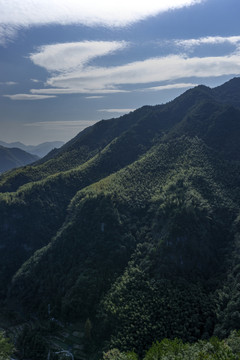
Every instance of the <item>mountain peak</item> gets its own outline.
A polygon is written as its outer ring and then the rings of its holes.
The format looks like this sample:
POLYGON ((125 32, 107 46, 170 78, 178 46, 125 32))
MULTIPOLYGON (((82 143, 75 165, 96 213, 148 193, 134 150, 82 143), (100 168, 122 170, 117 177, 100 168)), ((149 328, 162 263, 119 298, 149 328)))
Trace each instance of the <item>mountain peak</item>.
POLYGON ((231 282, 227 294, 228 274, 235 281, 239 276, 239 245, 236 240, 239 232, 240 164, 240 110, 233 106, 235 101, 239 106, 239 79, 234 80, 214 90, 202 85, 189 90, 171 102, 164 105, 146 106, 119 118, 102 121, 85 130, 49 158, 39 163, 3 175, 0 179, 0 249, 2 253, 0 273, 1 293, 8 306, 45 318, 50 304, 52 317, 69 322, 85 323, 89 317, 103 337, 98 343, 111 342, 111 348, 123 343, 128 351, 134 348, 145 349, 156 339, 179 336, 187 342, 212 336, 217 328, 227 332, 239 327, 239 316, 232 317, 233 312, 227 302, 238 309, 239 290, 233 291, 231 282), (233 260, 238 267, 233 275, 233 260), (220 305, 222 313, 220 318, 218 312, 220 305), (106 329, 111 329, 112 333, 104 333, 106 329))

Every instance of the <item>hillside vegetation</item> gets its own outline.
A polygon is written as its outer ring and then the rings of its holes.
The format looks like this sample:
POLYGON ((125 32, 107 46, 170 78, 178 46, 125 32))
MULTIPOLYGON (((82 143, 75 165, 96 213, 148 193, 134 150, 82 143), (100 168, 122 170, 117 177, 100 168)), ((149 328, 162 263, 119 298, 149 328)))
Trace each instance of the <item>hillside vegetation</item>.
MULTIPOLYGON (((2 175, 0 179, 0 217, 1 298, 9 308, 47 320, 50 303, 51 316, 67 323, 91 321, 92 334, 88 338, 88 351, 96 354, 97 350, 115 348, 123 354, 133 350, 142 357, 155 340, 180 338, 185 343, 204 341, 214 335, 222 339, 228 337, 233 330, 239 329, 240 319, 239 297, 240 191, 240 114, 239 105, 240 79, 233 79, 228 83, 214 89, 198 86, 165 105, 146 106, 120 118, 102 121, 83 131, 60 149, 54 151, 38 163, 2 175)), ((201 342, 194 347, 200 352, 206 344, 201 342)))

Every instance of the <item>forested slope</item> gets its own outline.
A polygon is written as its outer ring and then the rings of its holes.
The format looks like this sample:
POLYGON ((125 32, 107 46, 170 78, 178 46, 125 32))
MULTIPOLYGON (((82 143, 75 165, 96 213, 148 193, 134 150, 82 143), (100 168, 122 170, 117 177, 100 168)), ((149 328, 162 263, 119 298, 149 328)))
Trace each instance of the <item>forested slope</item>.
POLYGON ((182 137, 155 147, 140 160, 120 171, 82 190, 73 198, 65 224, 55 239, 46 247, 37 252, 19 271, 14 279, 10 297, 17 298, 28 310, 46 313, 47 303, 51 304, 55 316, 74 320, 76 316, 80 319, 95 318, 97 314, 107 319, 106 328, 112 324, 113 344, 125 350, 133 348, 140 350, 157 338, 179 336, 185 340, 192 340, 209 336, 213 333, 217 315, 216 311, 218 282, 227 269, 233 237, 232 225, 238 215, 240 190, 238 180, 234 175, 236 169, 222 164, 223 160, 216 157, 199 139, 182 137))
POLYGON ((121 118, 101 122, 85 130, 70 142, 38 164, 15 171, 1 177, 0 207, 2 216, 0 220, 2 265, 1 270, 2 296, 12 308, 44 318, 48 316, 48 304, 51 304, 51 315, 65 321, 85 321, 90 317, 93 327, 92 345, 99 347, 117 347, 122 351, 134 350, 141 354, 157 339, 180 337, 186 342, 209 338, 213 333, 226 338, 232 330, 238 328, 240 316, 238 280, 239 276, 240 192, 240 111, 236 105, 240 86, 239 79, 234 79, 226 85, 213 89, 201 86, 188 91, 168 104, 152 107, 144 107, 121 118), (222 94, 229 101, 221 101, 222 94))

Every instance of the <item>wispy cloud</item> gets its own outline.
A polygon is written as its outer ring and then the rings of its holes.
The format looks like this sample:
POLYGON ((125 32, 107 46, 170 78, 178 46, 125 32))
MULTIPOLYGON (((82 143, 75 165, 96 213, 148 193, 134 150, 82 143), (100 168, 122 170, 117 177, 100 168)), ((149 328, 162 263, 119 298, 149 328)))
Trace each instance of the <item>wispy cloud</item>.
POLYGON ((97 57, 107 55, 113 53, 118 50, 122 50, 128 46, 128 43, 124 41, 82 41, 84 42, 61 43, 52 45, 48 45, 40 47, 36 53, 30 54, 30 58, 33 63, 44 68, 49 71, 60 72, 75 70, 83 67, 87 63, 88 63, 93 59, 97 57))
POLYGON ((115 113, 128 113, 132 111, 137 110, 132 108, 124 109, 118 108, 120 109, 101 109, 97 110, 100 112, 115 113))
POLYGON ((198 86, 198 84, 188 83, 176 83, 174 84, 168 84, 159 86, 151 87, 143 89, 141 90, 143 91, 147 91, 151 90, 155 91, 170 90, 174 89, 189 88, 193 87, 198 86))
POLYGON ((51 96, 47 95, 41 95, 23 94, 15 94, 13 95, 3 95, 3 96, 8 98, 12 100, 31 100, 29 101, 36 100, 42 100, 52 98, 56 98, 56 96, 52 95, 51 96))
POLYGON ((36 26, 50 24, 59 24, 63 25, 72 24, 83 24, 89 26, 93 26, 100 25, 112 27, 122 27, 127 25, 168 10, 181 8, 203 2, 205 0, 158 0, 138 1, 118 0, 114 1, 108 0, 66 0, 10 0, 0 0, 0 38, 2 43, 14 36, 16 31, 23 27, 36 26))
POLYGON ((239 46, 240 44, 240 36, 230 36, 226 37, 216 36, 206 36, 208 37, 203 37, 195 39, 182 39, 176 40, 174 41, 175 45, 180 46, 182 46, 186 48, 191 48, 202 45, 214 45, 228 43, 239 46))
POLYGON ((52 94, 56 95, 60 95, 67 94, 65 95, 76 94, 85 94, 89 93, 98 94, 102 94, 107 95, 105 94, 125 93, 130 91, 118 89, 113 87, 98 89, 100 88, 94 88, 90 89, 89 87, 69 88, 68 89, 66 85, 65 87, 59 88, 50 88, 36 89, 32 89, 29 91, 33 94, 48 94, 48 95, 52 94))
POLYGON ((84 98, 89 99, 97 99, 104 98, 104 96, 87 96, 84 98))
MULTIPOLYGON (((5 95, 13 100, 37 100, 49 98, 57 95, 68 94, 88 94, 96 97, 102 95, 129 92, 129 84, 133 92, 135 85, 135 90, 146 91, 158 91, 170 89, 184 88, 188 88, 198 85, 186 82, 181 82, 181 79, 216 77, 223 76, 238 76, 240 73, 240 53, 236 52, 223 56, 209 56, 201 57, 185 55, 175 55, 171 54, 164 57, 157 57, 129 63, 117 66, 102 67, 91 65, 91 60, 108 55, 112 54, 118 51, 122 51, 128 47, 129 43, 122 41, 82 41, 84 42, 66 43, 42 46, 35 53, 30 54, 30 58, 35 65, 40 66, 47 70, 51 74, 45 84, 46 88, 36 89, 31 89, 29 94, 5 95), (152 86, 154 82, 157 86, 152 86), (174 81, 174 85, 170 83, 174 81)), ((175 40, 175 45, 187 47, 191 47, 198 46, 202 44, 216 44, 226 42, 237 45, 240 41, 240 36, 232 36, 230 37, 206 37, 197 39, 179 40, 175 40)))
MULTIPOLYGON (((8 42, 11 42, 13 38, 15 38, 17 31, 16 26, 11 25, 11 23, 6 23, 4 24, 0 19, 0 45, 5 46, 6 46, 8 42)), ((0 9, 1 7, 1 0, 0 1, 0 9)), ((9 4, 10 6, 10 3, 9 4)))
POLYGON ((31 90, 35 94, 53 94, 82 93, 103 94, 127 91, 127 85, 144 85, 158 82, 175 81, 185 78, 185 79, 193 77, 198 78, 216 77, 226 75, 236 75, 240 74, 240 54, 231 54, 227 56, 209 57, 189 57, 182 55, 171 55, 164 57, 158 57, 130 63, 121 66, 109 67, 89 67, 87 66, 75 71, 66 71, 51 77, 47 81, 47 85, 52 88, 31 90))

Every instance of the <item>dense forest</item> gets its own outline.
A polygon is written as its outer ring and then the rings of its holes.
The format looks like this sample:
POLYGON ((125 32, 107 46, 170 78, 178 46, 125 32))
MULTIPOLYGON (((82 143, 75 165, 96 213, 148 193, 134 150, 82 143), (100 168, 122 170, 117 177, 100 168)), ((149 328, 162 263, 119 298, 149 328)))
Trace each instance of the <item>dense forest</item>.
POLYGON ((205 86, 195 87, 167 104, 143 107, 119 118, 101 121, 83 131, 62 147, 51 152, 44 158, 33 164, 4 174, 0 178, 0 248, 1 264, 0 271, 1 291, 0 295, 2 307, 12 323, 23 322, 27 324, 16 338, 16 346, 23 359, 28 350, 30 359, 45 359, 52 346, 48 340, 50 330, 57 333, 62 326, 66 328, 78 323, 83 332, 84 355, 75 355, 76 359, 86 358, 112 360, 139 359, 239 359, 240 289, 240 207, 240 78, 235 78, 213 90, 205 86), (39 343, 39 355, 30 353, 39 343))

